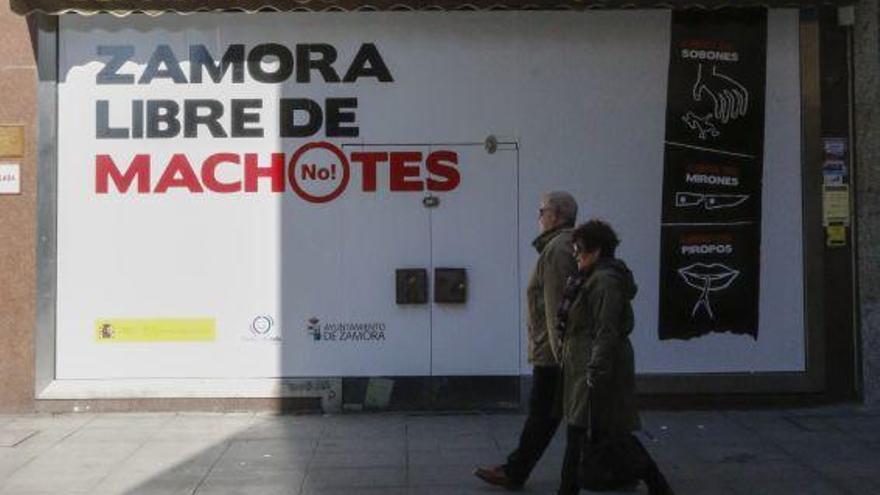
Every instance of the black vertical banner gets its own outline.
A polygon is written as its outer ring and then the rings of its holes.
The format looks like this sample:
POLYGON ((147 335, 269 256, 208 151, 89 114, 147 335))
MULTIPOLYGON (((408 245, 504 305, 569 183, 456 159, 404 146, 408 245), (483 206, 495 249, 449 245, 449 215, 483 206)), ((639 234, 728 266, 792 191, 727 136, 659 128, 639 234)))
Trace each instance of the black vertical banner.
POLYGON ((713 11, 677 11, 672 14, 671 47, 668 84, 661 240, 659 339, 687 339, 715 332, 728 332, 751 335, 757 340, 759 293, 762 172, 763 163, 767 20, 765 9, 725 9, 713 11))

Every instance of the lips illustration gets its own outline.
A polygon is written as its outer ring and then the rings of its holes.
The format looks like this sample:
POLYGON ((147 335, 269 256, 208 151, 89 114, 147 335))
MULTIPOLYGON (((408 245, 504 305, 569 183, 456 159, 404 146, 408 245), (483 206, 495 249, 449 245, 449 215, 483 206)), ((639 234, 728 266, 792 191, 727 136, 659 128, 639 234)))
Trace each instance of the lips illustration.
POLYGON ((678 207, 696 207, 701 205, 707 210, 711 210, 735 207, 745 202, 749 197, 749 195, 717 194, 704 194, 688 192, 677 192, 675 198, 675 205, 678 207))
POLYGON ((707 264, 703 263, 694 263, 678 270, 679 274, 686 283, 693 288, 701 291, 700 297, 697 301, 692 310, 692 317, 695 316, 700 307, 704 307, 710 318, 714 319, 714 315, 709 298, 710 292, 714 292, 721 291, 729 287, 739 275, 740 271, 729 267, 720 263, 707 264))

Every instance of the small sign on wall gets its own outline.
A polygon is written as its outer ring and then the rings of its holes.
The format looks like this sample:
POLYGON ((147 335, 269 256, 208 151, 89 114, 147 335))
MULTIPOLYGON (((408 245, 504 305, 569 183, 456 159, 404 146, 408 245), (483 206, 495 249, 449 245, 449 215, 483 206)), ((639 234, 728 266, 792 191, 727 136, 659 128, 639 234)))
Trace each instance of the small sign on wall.
POLYGON ((21 179, 20 164, 0 163, 0 194, 5 195, 16 195, 21 193, 21 179))
POLYGON ((18 125, 0 125, 0 157, 21 157, 24 153, 24 126, 18 125))

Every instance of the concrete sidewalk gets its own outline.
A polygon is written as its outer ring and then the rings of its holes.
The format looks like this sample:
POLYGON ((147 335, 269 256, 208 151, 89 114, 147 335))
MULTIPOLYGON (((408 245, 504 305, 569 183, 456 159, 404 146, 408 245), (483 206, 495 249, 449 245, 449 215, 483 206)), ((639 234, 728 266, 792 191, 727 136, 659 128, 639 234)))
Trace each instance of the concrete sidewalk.
MULTIPOLYGON (((457 495, 506 493, 483 484, 469 473, 474 466, 499 463, 516 441, 524 416, 512 414, 368 414, 325 416, 278 416, 262 414, 66 414, 62 415, 0 416, 0 495, 128 494, 132 495, 321 494, 457 495)), ((642 438, 680 495, 766 494, 771 495, 843 494, 880 495, 880 412, 848 406, 828 408, 762 411, 645 412, 642 438)), ((558 479, 564 440, 560 431, 523 493, 554 494, 558 479)))

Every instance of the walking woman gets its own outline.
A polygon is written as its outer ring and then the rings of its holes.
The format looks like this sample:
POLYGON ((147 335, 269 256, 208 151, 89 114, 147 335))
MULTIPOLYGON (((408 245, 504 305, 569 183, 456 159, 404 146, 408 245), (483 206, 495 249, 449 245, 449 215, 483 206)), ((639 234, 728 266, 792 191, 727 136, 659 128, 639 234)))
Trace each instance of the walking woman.
POLYGON ((640 421, 635 402, 634 354, 629 338, 634 326, 634 317, 630 302, 638 291, 632 274, 624 262, 615 258, 615 251, 620 241, 611 226, 601 220, 592 220, 575 228, 572 235, 574 255, 577 261, 578 272, 568 280, 559 311, 559 331, 564 332, 562 356, 563 396, 562 412, 567 425, 567 440, 559 495, 570 495, 579 493, 578 471, 586 441, 593 445, 614 442, 612 465, 624 465, 623 484, 645 481, 651 495, 671 495, 672 491, 656 464, 632 432, 640 428, 640 421))

